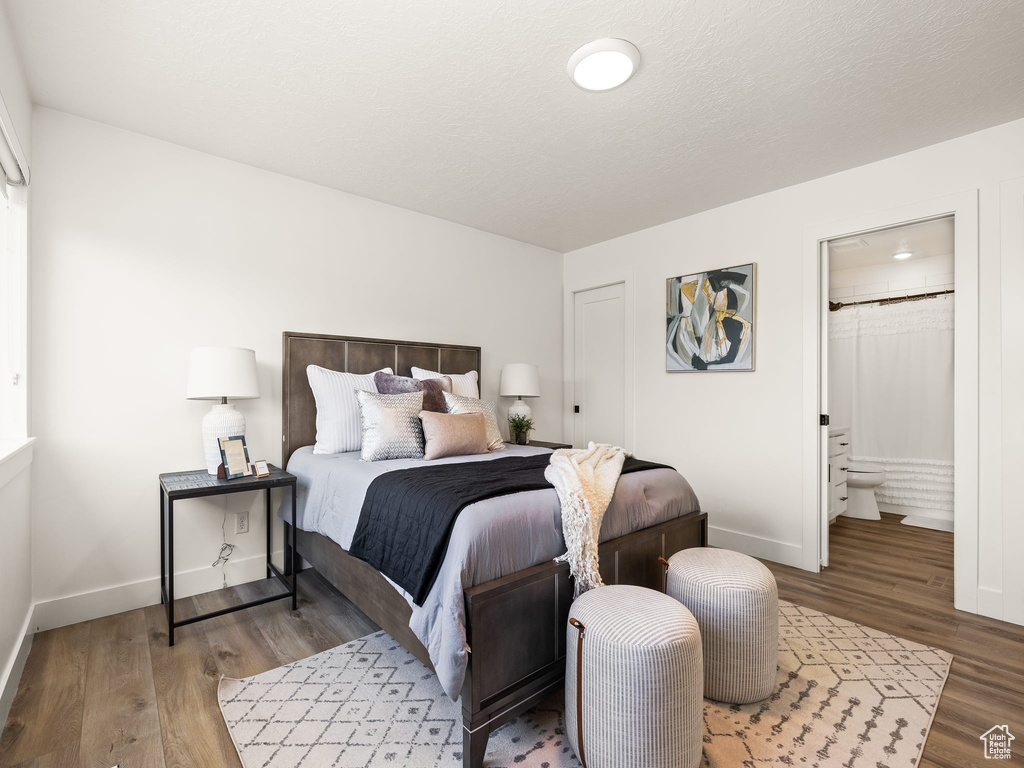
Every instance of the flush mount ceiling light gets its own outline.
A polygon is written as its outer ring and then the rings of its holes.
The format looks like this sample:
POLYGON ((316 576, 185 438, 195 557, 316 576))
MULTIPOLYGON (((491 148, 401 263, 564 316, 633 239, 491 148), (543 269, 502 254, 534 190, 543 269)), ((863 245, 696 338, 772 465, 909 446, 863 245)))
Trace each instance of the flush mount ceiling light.
POLYGON ((573 53, 568 62, 567 69, 570 79, 580 88, 590 91, 604 91, 616 88, 628 81, 636 70, 640 61, 640 53, 636 46, 626 40, 611 38, 606 38, 591 42, 581 47, 573 53))
POLYGON ((896 260, 903 260, 911 258, 913 254, 912 252, 904 250, 893 254, 893 258, 896 260))

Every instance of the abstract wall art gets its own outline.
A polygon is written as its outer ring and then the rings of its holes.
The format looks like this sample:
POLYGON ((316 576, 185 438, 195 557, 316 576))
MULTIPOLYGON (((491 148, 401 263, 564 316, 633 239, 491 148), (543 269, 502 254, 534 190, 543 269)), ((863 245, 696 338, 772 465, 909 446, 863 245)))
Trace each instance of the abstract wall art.
POLYGON ((667 278, 666 331, 666 370, 670 372, 711 371, 754 371, 755 298, 755 263, 743 265, 676 277, 667 278))

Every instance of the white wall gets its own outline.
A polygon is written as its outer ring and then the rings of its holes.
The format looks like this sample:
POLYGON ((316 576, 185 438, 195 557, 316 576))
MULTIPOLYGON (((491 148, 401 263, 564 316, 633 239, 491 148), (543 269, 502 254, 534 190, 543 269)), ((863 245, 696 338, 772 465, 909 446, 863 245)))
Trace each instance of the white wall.
POLYGON ((984 610, 991 615, 1019 615, 1020 606, 1002 606, 1003 585, 1024 582, 1024 560, 1003 558, 1003 526, 1022 514, 1013 477, 1008 475, 1004 506, 1002 465, 1024 466, 1018 408, 1004 435, 1001 374, 1003 360, 1018 368, 1024 351, 1011 329, 1002 334, 1001 306, 1019 306, 1016 285, 999 279, 1004 264, 1017 272, 1024 253, 1001 253, 1000 182, 1024 175, 1024 121, 1018 121, 890 159, 718 208, 566 254, 564 276, 567 285, 583 285, 591 278, 605 283, 611 275, 632 276, 635 295, 635 447, 642 457, 673 463, 690 479, 710 517, 714 542, 796 565, 802 562, 802 420, 807 417, 802 409, 803 240, 806 227, 974 189, 980 190, 980 445, 980 591, 985 591, 984 610), (666 374, 664 344, 665 278, 748 261, 758 262, 756 372, 750 373, 666 374))
MULTIPOLYGON (((0 603, 0 730, 15 694, 28 645, 22 651, 32 604, 31 575, 31 550, 30 483, 32 447, 30 446, 0 462, 0 530, 4 531, 0 539, 0 583, 3 593, 0 603)), ((6 448, 5 441, 0 440, 0 452, 6 448)))
MULTIPOLYGON (((246 417, 251 457, 281 460, 281 332, 292 330, 479 345, 483 348, 483 395, 495 398, 502 363, 524 361, 539 365, 543 396, 533 402, 538 438, 559 438, 561 399, 561 256, 554 252, 228 161, 54 111, 38 108, 34 114, 33 247, 33 425, 39 439, 34 470, 34 515, 36 622, 46 627, 158 600, 158 473, 204 466, 199 424, 210 404, 183 399, 189 349, 206 344, 247 346, 256 349, 262 398, 236 404, 246 417)), ((220 586, 209 567, 219 548, 223 499, 179 505, 176 557, 179 574, 178 595, 220 586)), ((252 507, 250 533, 229 539, 239 545, 232 560, 244 562, 231 579, 246 579, 263 572, 259 553, 264 539, 262 498, 241 493, 228 508, 252 507)))

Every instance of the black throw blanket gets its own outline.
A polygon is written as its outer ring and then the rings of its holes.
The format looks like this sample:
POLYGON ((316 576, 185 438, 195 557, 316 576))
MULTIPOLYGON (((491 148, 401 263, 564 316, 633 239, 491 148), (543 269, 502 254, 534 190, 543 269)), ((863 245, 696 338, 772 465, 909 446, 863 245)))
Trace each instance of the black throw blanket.
MULTIPOLYGON (((426 466, 389 472, 374 479, 368 488, 349 553, 373 566, 413 596, 416 605, 422 605, 438 574, 457 517, 464 508, 482 500, 520 492, 553 488, 543 475, 550 460, 550 453, 533 456, 504 458, 484 461, 426 466)), ((626 457, 621 474, 669 467, 626 457)))

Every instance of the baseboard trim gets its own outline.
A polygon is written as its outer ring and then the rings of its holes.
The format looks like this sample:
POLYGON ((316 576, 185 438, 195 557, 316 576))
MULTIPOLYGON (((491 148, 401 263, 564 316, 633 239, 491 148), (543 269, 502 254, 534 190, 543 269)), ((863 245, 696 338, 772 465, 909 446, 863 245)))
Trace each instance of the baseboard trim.
POLYGON ((977 600, 977 610, 978 614, 991 618, 999 620, 1004 620, 1004 608, 1003 591, 979 586, 977 600))
POLYGON ((709 526, 709 539, 712 546, 734 550, 747 554, 751 556, 802 569, 802 560, 803 548, 798 545, 743 533, 713 526, 709 526))
POLYGON ((32 612, 31 608, 27 612, 21 631, 21 638, 18 648, 12 656, 6 668, 0 681, 0 733, 2 733, 9 713, 18 689, 21 678, 32 644, 33 635, 30 631, 32 612))
MULTIPOLYGON (((103 589, 36 602, 30 626, 37 632, 56 628, 157 604, 160 600, 160 579, 157 577, 103 589)), ((176 573, 175 582, 176 599, 219 589, 223 585, 221 569, 206 567, 176 573)), ((234 585, 266 578, 265 555, 261 554, 228 563, 226 570, 228 585, 234 585)), ((280 563, 281 552, 275 552, 275 560, 280 563)))
POLYGON ((1007 622, 1019 625, 1024 626, 1024 600, 1019 600, 1014 602, 1012 593, 1004 596, 1004 611, 1003 620, 1007 622))

